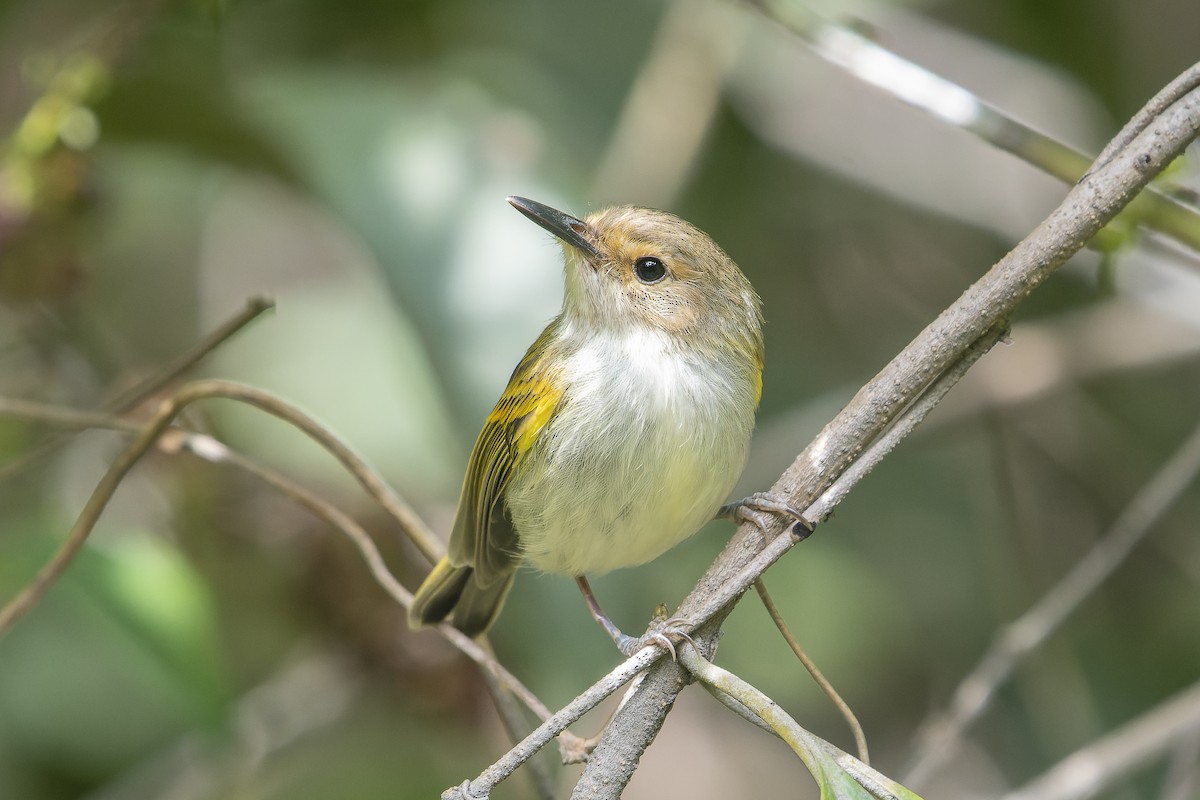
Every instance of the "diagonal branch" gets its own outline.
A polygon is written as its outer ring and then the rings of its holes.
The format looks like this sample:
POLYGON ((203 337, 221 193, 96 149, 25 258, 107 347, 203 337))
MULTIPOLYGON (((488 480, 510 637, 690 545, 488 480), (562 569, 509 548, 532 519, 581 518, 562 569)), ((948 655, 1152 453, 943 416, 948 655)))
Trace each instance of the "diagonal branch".
MULTIPOLYGON (((1148 107, 1160 110, 1139 132, 1088 174, 1066 196, 1049 217, 924 330, 870 381, 809 445, 769 491, 804 510, 850 468, 864 450, 929 386, 990 330, 1003 323, 1027 295, 1079 250, 1200 134, 1200 89, 1192 89, 1174 102, 1151 101, 1148 107)), ((670 707, 637 702, 637 695, 617 713, 604 736, 636 736, 622 760, 603 758, 599 748, 586 768, 583 781, 592 773, 606 776, 606 791, 595 796, 617 798, 631 776, 638 757, 651 742, 670 707), (636 716, 658 721, 647 725, 644 718, 630 724, 636 716)), ((696 621, 693 610, 705 606, 731 582, 744 590, 770 563, 754 564, 760 535, 752 525, 743 525, 682 605, 681 614, 696 621)), ((779 536, 766 547, 784 553, 795 542, 779 536)), ((653 667, 647 681, 667 664, 653 667)), ((828 508, 813 517, 823 520, 828 508)), ((1178 94, 1172 86, 1164 94, 1178 94)))
POLYGON ((1096 796, 1153 759, 1169 751, 1183 740, 1200 732, 1200 682, 1196 682, 1154 708, 1063 759, 1048 771, 1019 789, 1004 795, 1002 800, 1085 800, 1096 796))
MULTIPOLYGON (((1072 184, 1088 173, 1089 156, 1018 121, 974 95, 966 88, 896 54, 852 27, 825 18, 796 0, 749 0, 767 17, 782 25, 820 57, 867 84, 950 125, 965 130, 997 148, 1013 154, 1059 180, 1072 184)), ((1200 211, 1169 193, 1167 187, 1151 186, 1138 201, 1138 222, 1200 252, 1200 211)), ((1112 155, 1125 148, 1144 127, 1177 100, 1200 85, 1200 63, 1182 73, 1137 114, 1095 159, 1095 164, 1105 164, 1112 155)))

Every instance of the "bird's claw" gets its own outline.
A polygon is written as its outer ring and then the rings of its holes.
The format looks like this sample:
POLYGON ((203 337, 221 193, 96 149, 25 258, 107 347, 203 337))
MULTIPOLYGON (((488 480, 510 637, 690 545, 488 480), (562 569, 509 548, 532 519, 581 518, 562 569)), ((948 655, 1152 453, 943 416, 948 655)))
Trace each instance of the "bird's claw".
POLYGON ((811 522, 798 510, 790 504, 766 492, 756 492, 743 499, 722 506, 718 511, 718 518, 729 518, 739 521, 748 521, 755 525, 765 536, 770 524, 766 514, 788 517, 795 521, 791 528, 791 533, 799 539, 807 538, 815 529, 815 525, 811 522))
POLYGON ((623 635, 617 646, 625 657, 631 657, 646 646, 655 645, 660 646, 670 654, 673 660, 677 660, 676 642, 671 639, 686 641, 695 646, 695 642, 685 626, 690 626, 689 620, 681 617, 673 617, 665 620, 655 620, 645 634, 637 638, 623 635))

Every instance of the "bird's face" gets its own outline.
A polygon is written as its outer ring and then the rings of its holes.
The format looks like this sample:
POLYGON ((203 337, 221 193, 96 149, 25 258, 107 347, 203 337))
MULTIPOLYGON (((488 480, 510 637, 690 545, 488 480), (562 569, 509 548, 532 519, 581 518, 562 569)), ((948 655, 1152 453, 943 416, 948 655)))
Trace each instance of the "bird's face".
POLYGON ((689 347, 733 349, 761 361, 761 319, 759 299, 737 265, 702 231, 670 213, 625 205, 598 211, 581 220, 524 198, 510 198, 510 203, 563 241, 566 258, 565 311, 581 323, 616 331, 659 330, 687 342, 689 347))

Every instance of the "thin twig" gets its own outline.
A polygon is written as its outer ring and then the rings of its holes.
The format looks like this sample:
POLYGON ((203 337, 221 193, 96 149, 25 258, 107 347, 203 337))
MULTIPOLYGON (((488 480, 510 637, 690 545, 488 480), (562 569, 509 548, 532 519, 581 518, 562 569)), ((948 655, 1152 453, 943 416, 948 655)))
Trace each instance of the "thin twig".
MULTIPOLYGON (((489 690, 511 743, 515 744, 520 741, 528 727, 517 701, 488 669, 483 669, 481 674, 489 690)), ((577 763, 586 759, 587 740, 565 729, 557 738, 562 764, 577 763)), ((557 793, 554 781, 544 763, 531 758, 526 764, 532 773, 533 782, 537 791, 547 800, 554 800, 557 793)), ((530 692, 527 698, 522 698, 522 702, 544 723, 552 713, 530 692)), ((500 663, 495 651, 486 635, 476 639, 494 662, 500 663)))
POLYGON ((155 443, 177 413, 176 404, 170 400, 163 403, 159 410, 136 437, 119 455, 110 466, 94 489, 67 538, 52 558, 26 587, 0 609, 0 636, 4 635, 16 622, 34 606, 55 582, 81 548, 98 520, 100 515, 121 482, 134 465, 155 443))
POLYGON ((515 747, 474 779, 446 790, 442 796, 445 800, 457 800, 461 798, 480 798, 488 796, 492 789, 568 727, 655 662, 664 656, 664 651, 655 647, 646 647, 615 668, 540 725, 515 747))
POLYGON ((138 433, 145 427, 142 423, 105 412, 84 411, 16 398, 0 397, 0 417, 4 417, 44 423, 74 430, 107 429, 129 433, 138 433))
POLYGON ((764 727, 788 744, 822 786, 822 797, 826 783, 836 783, 835 778, 826 772, 826 763, 832 762, 868 791, 871 796, 883 800, 920 799, 890 779, 804 729, 772 699, 744 680, 704 658, 696 648, 686 643, 680 646, 679 660, 690 673, 705 684, 732 701, 762 721, 764 727))
POLYGON ((326 428, 298 408, 267 391, 230 381, 207 381, 214 391, 210 396, 234 399, 254 406, 287 422, 308 436, 332 455, 346 468, 362 487, 400 526, 402 531, 431 563, 436 562, 444 553, 444 545, 415 512, 378 474, 366 461, 326 428))
POLYGON ((1053 588, 1016 620, 1003 628, 993 640, 977 664, 956 688, 948 708, 923 726, 914 763, 905 780, 910 785, 923 783, 942 765, 957 753, 967 729, 988 707, 996 691, 1013 673, 1025 658, 1061 627, 1069 616, 1110 577, 1200 474, 1200 426, 1197 426, 1181 446, 1136 495, 1097 543, 1053 588))
MULTIPOLYGON (((287 422, 314 440, 338 460, 367 492, 398 522, 402 530, 430 562, 436 562, 445 551, 441 542, 409 505, 356 453, 338 438, 300 409, 266 391, 234 382, 210 381, 209 385, 223 387, 223 393, 210 395, 245 402, 287 422)), ((73 428, 103 427, 130 432, 141 431, 144 426, 109 414, 70 410, 39 403, 0 397, 0 416, 11 416, 37 420, 73 428)))
MULTIPOLYGON (((765 16, 781 24, 822 58, 861 81, 910 106, 930 114, 943 123, 965 130, 994 146, 1012 154, 1069 185, 1083 180, 1126 146, 1171 105, 1197 87, 1200 75, 1195 67, 1185 71, 1144 107, 1095 159, 1036 130, 1003 113, 962 86, 892 52, 858 30, 823 17, 798 0, 750 0, 765 16)), ((1200 251, 1200 212, 1158 187, 1150 186, 1138 201, 1138 221, 1149 228, 1170 237, 1196 251, 1200 251)))
MULTIPOLYGON (((623 696, 620 704, 600 733, 598 742, 588 759, 588 763, 623 764, 633 771, 641 757, 641 741, 654 740, 664 721, 665 713, 647 713, 648 709, 669 709, 676 701, 680 693, 693 679, 682 663, 675 659, 659 657, 654 668, 639 676, 636 685, 623 696)), ((586 769, 571 793, 571 800, 588 800, 609 795, 613 781, 628 779, 609 770, 586 769)), ((705 655, 711 657, 721 636, 721 626, 731 611, 731 607, 690 633, 691 641, 705 655)), ((648 647, 641 651, 663 655, 663 649, 656 647, 648 647)))
POLYGON ((711 687, 735 702, 743 709, 761 721, 761 725, 789 745, 814 775, 820 771, 820 764, 814 760, 813 742, 816 738, 803 729, 776 703, 744 680, 703 658, 695 647, 680 645, 680 661, 689 672, 707 686, 711 687))
MULTIPOLYGON (((274 302, 267 298, 257 297, 248 301, 246 307, 186 351, 134 387, 103 404, 102 411, 114 415, 119 415, 132 409, 175 380, 265 312, 274 307, 274 302)), ((0 482, 18 474, 70 441, 70 436, 59 433, 51 436, 7 463, 0 467, 0 482)), ((94 427, 113 427, 102 424, 94 427)), ((80 415, 87 412, 73 412, 80 415)))
POLYGON ((1184 737, 1200 731, 1200 681, 1181 691, 1163 703, 1063 759, 1045 773, 1019 789, 1003 796, 1001 800, 1086 800, 1099 794, 1116 782, 1172 748, 1184 737))
POLYGON ((757 594, 780 633, 815 682, 839 711, 853 735, 858 759, 865 764, 870 765, 868 746, 862 727, 853 711, 805 651, 793 634, 760 578, 754 584, 757 594))
POLYGON ((132 387, 105 402, 102 408, 107 411, 122 412, 129 410, 179 379, 208 355, 261 315, 275 307, 274 299, 260 296, 250 298, 243 309, 187 350, 132 387))
MULTIPOLYGON (((521 707, 512 693, 495 678, 488 669, 482 669, 480 673, 487 687, 495 705, 509 742, 514 743, 519 742, 527 728, 521 707)), ((534 790, 542 800, 555 800, 557 794, 555 782, 544 761, 535 758, 528 761, 525 766, 529 770, 534 790)), ((560 749, 565 755, 568 745, 563 743, 563 738, 575 736, 569 731, 564 731, 559 735, 560 749)), ((537 715, 543 721, 551 716, 547 708, 544 714, 537 715)), ((496 657, 492 648, 486 647, 488 654, 495 662, 496 657)))

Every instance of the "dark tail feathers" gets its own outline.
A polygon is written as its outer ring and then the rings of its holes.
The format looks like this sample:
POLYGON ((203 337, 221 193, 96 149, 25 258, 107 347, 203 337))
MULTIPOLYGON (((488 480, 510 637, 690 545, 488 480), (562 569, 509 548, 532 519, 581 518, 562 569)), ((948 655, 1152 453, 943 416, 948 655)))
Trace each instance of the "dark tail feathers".
POLYGON ((453 613, 453 625, 468 636, 474 637, 483 633, 492 625, 499 613, 515 576, 515 572, 507 574, 489 585, 482 585, 476 580, 475 571, 471 566, 454 566, 444 557, 436 565, 416 592, 408 617, 410 626, 417 628, 440 622, 453 613))

